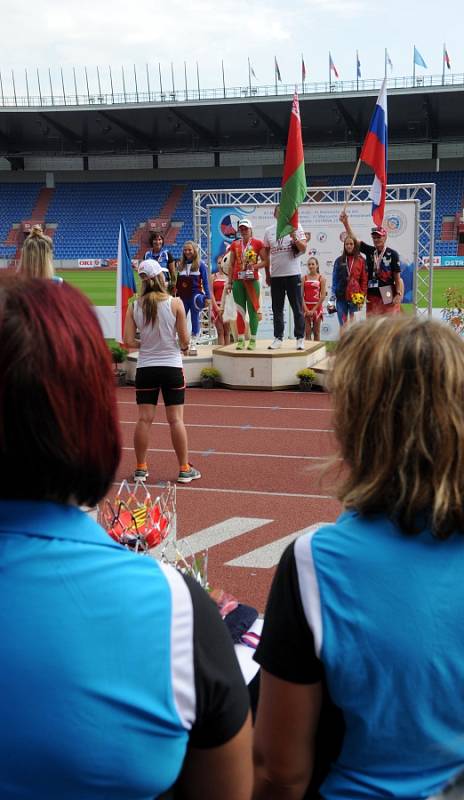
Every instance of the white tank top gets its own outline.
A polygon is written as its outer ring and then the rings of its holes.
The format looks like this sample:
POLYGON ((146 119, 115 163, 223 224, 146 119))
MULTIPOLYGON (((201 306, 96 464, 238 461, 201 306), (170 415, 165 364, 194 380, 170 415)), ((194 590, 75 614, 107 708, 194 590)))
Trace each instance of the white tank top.
POLYGON ((176 337, 176 317, 171 308, 173 297, 157 302, 157 317, 154 325, 145 323, 143 313, 141 301, 137 300, 133 307, 134 320, 140 332, 140 345, 138 361, 138 368, 142 367, 157 366, 182 367, 182 357, 176 337))

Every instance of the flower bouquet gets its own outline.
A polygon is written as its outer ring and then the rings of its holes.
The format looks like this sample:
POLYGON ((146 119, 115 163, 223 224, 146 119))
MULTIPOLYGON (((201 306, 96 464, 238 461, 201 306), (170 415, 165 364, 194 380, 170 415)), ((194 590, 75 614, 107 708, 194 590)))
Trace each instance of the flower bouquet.
POLYGON ((358 310, 363 306, 366 300, 365 295, 361 292, 354 292, 351 296, 351 303, 355 305, 355 307, 356 305, 358 310))
POLYGON ((258 260, 258 255, 255 250, 251 248, 247 248, 243 254, 243 265, 247 268, 253 268, 257 264, 258 260))

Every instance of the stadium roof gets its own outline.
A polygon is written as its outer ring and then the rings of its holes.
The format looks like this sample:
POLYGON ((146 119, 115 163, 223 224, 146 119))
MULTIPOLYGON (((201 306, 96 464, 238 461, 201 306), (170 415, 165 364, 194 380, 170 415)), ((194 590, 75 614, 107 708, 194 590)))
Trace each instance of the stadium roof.
MULTIPOLYGON (((258 95, 252 87, 245 87, 237 97, 177 100, 169 94, 155 102, 112 102, 113 98, 106 96, 85 98, 86 104, 59 106, 41 98, 42 105, 0 107, 0 155, 20 166, 21 159, 28 155, 60 156, 64 155, 153 154, 184 152, 215 152, 231 150, 282 149, 286 145, 291 94, 258 95)), ((388 89, 389 144, 397 144, 464 140, 464 83, 457 85, 420 86, 388 89)), ((299 95, 305 148, 362 144, 379 89, 341 91, 335 83, 329 91, 299 95)))

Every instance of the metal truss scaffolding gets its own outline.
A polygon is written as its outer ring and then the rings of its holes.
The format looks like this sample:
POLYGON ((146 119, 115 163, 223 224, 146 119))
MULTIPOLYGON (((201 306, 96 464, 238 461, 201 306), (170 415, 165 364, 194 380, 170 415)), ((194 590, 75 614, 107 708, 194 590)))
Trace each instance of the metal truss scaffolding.
MULTIPOLYGON (((413 306, 416 314, 430 316, 432 312, 433 269, 435 206, 435 183, 427 184, 392 184, 387 187, 387 201, 412 200, 416 202, 416 237, 414 261, 417 267, 414 273, 413 298, 413 306)), ((277 205, 280 200, 280 187, 266 189, 217 189, 193 191, 194 230, 195 241, 199 244, 202 259, 209 264, 210 242, 210 226, 209 209, 213 206, 232 206, 243 207, 255 205, 277 205)), ((347 187, 324 187, 312 187, 308 192, 305 202, 309 204, 336 203, 342 204, 346 201, 347 187)), ((349 200, 350 204, 369 201, 370 186, 354 186, 349 200)))

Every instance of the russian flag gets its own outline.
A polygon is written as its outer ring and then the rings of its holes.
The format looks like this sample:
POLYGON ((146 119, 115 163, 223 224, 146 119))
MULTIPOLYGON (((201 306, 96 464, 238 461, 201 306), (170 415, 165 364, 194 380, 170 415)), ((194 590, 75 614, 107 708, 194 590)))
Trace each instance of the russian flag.
POLYGON ((136 285, 133 272, 125 223, 121 220, 120 224, 118 246, 117 269, 116 292, 116 315, 115 336, 116 342, 122 342, 123 338, 124 324, 129 300, 136 292, 136 285))
POLYGON ((381 88, 362 149, 360 159, 374 170, 375 176, 369 195, 372 202, 372 216, 376 225, 382 225, 384 213, 386 196, 387 176, 388 119, 387 114, 387 106, 386 77, 381 88))

